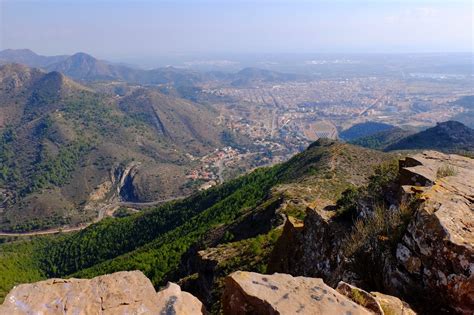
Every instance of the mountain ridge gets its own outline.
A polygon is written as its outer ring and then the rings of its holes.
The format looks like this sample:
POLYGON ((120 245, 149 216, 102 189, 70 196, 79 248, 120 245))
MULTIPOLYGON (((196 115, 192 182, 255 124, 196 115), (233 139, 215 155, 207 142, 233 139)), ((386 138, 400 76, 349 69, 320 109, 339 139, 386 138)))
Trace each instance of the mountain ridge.
POLYGON ((209 107, 164 94, 150 88, 132 89, 121 97, 96 91, 72 80, 59 72, 47 72, 21 65, 9 64, 0 67, 0 114, 0 188, 0 227, 5 230, 34 230, 67 224, 78 224, 91 221, 100 209, 100 200, 107 203, 109 199, 129 197, 136 201, 147 201, 164 200, 192 192, 196 187, 184 185, 188 180, 185 175, 199 162, 191 160, 189 154, 199 157, 212 152, 215 147, 223 147, 221 136, 224 128, 215 124, 215 113, 209 107), (155 123, 146 119, 148 113, 153 114, 156 120, 161 122, 164 130, 157 129, 155 123), (124 193, 118 196, 114 193, 115 188, 124 193))

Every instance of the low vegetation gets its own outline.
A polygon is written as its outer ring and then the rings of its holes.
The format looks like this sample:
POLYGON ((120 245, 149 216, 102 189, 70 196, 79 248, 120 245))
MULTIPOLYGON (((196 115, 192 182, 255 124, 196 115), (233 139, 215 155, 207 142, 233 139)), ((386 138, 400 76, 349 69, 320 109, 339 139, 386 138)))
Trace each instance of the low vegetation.
POLYGON ((0 245, 0 305, 13 286, 23 283, 33 282, 45 279, 45 275, 39 266, 36 254, 48 243, 44 238, 38 238, 34 241, 19 241, 0 245))
MULTIPOLYGON (((341 174, 349 169, 353 159, 362 159, 366 162, 356 172, 366 177, 371 168, 368 158, 378 160, 382 154, 353 147, 338 143, 316 145, 286 163, 268 168, 260 168, 249 174, 201 192, 182 200, 172 202, 134 214, 121 211, 116 218, 107 218, 79 232, 59 237, 51 237, 46 240, 47 245, 37 249, 31 260, 39 277, 90 277, 122 270, 141 270, 150 278, 155 286, 163 285, 168 280, 179 280, 173 277, 177 274, 184 255, 197 246, 201 249, 206 249, 206 238, 215 231, 225 229, 217 243, 237 248, 241 254, 228 259, 221 268, 229 271, 238 269, 265 272, 266 260, 280 232, 272 229, 271 224, 260 232, 244 239, 235 240, 235 236, 226 228, 242 222, 273 207, 279 207, 281 199, 302 201, 285 203, 290 206, 285 211, 303 214, 305 209, 303 201, 309 198, 339 195, 349 183, 341 174), (336 167, 337 177, 327 178, 330 167, 336 167), (291 191, 288 195, 278 192, 281 187, 291 191), (347 154, 346 150, 353 150, 347 154)), ((386 181, 386 170, 382 167, 371 180, 373 186, 386 181)), ((12 284, 7 281, 0 285, 7 288, 12 284)), ((358 174, 355 181, 361 181, 365 178, 358 174)), ((24 247, 18 246, 19 253, 26 251, 24 247)), ((377 188, 371 187, 372 191, 377 192, 377 188)), ((18 245, 12 244, 12 248, 18 245)))
POLYGON ((436 176, 438 179, 450 176, 455 176, 457 173, 457 171, 455 167, 448 164, 443 164, 437 171, 436 176))

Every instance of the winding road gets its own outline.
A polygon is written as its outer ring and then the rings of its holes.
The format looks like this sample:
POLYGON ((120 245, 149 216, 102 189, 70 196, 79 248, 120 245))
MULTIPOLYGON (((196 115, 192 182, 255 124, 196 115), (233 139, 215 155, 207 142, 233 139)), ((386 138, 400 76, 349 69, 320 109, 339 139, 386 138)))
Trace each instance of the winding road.
POLYGON ((60 227, 37 231, 25 232, 6 232, 0 231, 0 237, 11 237, 32 236, 47 235, 52 234, 73 232, 82 230, 94 223, 98 222, 107 216, 111 216, 116 209, 121 206, 128 207, 140 208, 140 209, 161 204, 172 201, 184 198, 186 196, 180 196, 156 201, 146 202, 118 202, 107 204, 99 208, 98 215, 96 219, 89 223, 71 227, 67 226, 60 227))

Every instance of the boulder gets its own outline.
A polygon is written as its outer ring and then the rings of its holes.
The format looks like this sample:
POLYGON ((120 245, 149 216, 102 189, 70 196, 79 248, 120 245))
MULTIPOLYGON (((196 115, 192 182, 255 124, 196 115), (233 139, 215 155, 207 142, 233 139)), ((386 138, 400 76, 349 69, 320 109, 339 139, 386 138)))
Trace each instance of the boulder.
POLYGON ((376 292, 368 292, 342 281, 337 285, 336 291, 347 297, 356 303, 370 310, 373 314, 382 315, 417 315, 408 304, 396 297, 376 292))
POLYGON ((342 281, 336 286, 336 291, 343 295, 347 297, 356 303, 368 309, 377 315, 384 315, 384 311, 383 311, 381 306, 374 296, 364 290, 361 289, 342 281))
POLYGON ((379 304, 385 315, 416 315, 416 312, 406 303, 396 297, 384 294, 377 292, 372 292, 370 293, 373 297, 379 304))
POLYGON ((223 296, 223 310, 225 315, 260 314, 271 314, 290 315, 299 314, 303 315, 334 314, 372 314, 369 310, 355 303, 346 297, 325 284, 322 279, 316 278, 296 277, 286 274, 263 275, 258 273, 237 271, 231 274, 225 280, 225 288, 223 296))
POLYGON ((149 279, 139 271, 131 271, 129 272, 119 272, 90 279, 51 279, 30 284, 23 284, 15 287, 7 296, 4 302, 0 307, 0 314, 18 315, 29 314, 46 314, 50 315, 59 314, 150 314, 201 314, 205 313, 202 303, 196 298, 190 294, 182 291, 178 285, 170 283, 162 290, 157 293, 149 279))

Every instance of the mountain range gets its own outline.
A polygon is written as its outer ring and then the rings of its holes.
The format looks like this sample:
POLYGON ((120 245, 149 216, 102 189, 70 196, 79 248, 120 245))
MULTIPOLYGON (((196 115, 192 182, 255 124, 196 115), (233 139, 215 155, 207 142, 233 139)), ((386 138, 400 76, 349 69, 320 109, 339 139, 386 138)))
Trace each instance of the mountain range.
POLYGON ((289 74, 255 68, 246 68, 236 73, 228 73, 216 72, 202 73, 186 69, 171 67, 166 67, 149 70, 144 70, 116 64, 97 59, 85 53, 80 52, 72 55, 60 56, 45 56, 39 55, 27 49, 23 49, 15 50, 9 49, 0 51, 0 64, 11 63, 18 63, 33 67, 38 67, 48 71, 55 71, 60 72, 69 77, 76 80, 92 82, 114 80, 138 84, 170 84, 178 86, 192 86, 200 83, 217 80, 229 83, 234 86, 248 86, 257 84, 263 82, 284 82, 292 80, 304 80, 308 77, 301 75, 289 74))

